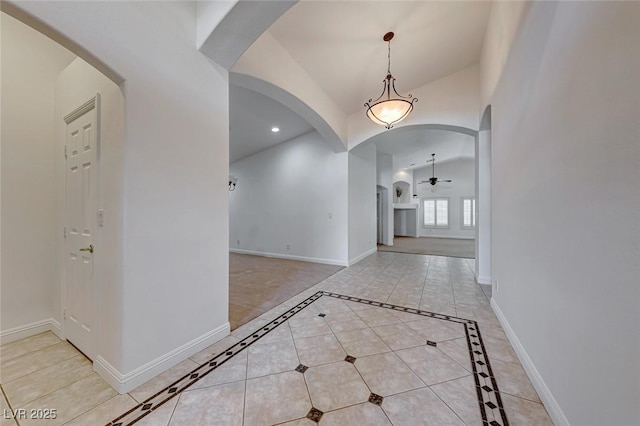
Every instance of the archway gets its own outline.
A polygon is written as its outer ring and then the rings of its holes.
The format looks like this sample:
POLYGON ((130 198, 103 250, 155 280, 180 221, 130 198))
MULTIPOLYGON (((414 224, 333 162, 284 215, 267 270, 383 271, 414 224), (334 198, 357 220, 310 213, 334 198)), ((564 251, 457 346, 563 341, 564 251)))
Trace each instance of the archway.
POLYGON ((478 223, 476 229, 476 279, 479 284, 492 284, 491 265, 492 259, 491 255, 492 251, 491 246, 491 105, 488 105, 485 109, 481 120, 480 129, 476 138, 476 187, 477 201, 476 210, 478 223))

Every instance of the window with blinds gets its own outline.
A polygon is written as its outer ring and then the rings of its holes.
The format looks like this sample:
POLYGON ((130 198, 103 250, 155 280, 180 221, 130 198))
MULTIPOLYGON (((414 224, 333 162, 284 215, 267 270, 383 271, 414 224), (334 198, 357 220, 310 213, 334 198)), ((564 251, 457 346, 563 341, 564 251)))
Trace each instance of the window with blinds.
POLYGON ((449 226, 449 219, 448 198, 427 198, 422 200, 423 202, 423 227, 440 227, 445 228, 449 226))
POLYGON ((475 198, 471 197, 462 197, 462 228, 475 228, 476 224, 476 207, 475 198))

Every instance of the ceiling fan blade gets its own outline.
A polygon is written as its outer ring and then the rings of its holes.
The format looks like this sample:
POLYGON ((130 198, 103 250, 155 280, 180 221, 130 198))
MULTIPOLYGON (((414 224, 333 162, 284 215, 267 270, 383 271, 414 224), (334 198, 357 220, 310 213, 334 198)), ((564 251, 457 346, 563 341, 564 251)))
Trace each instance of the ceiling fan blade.
POLYGON ((438 182, 452 182, 452 180, 450 180, 438 179, 438 182))

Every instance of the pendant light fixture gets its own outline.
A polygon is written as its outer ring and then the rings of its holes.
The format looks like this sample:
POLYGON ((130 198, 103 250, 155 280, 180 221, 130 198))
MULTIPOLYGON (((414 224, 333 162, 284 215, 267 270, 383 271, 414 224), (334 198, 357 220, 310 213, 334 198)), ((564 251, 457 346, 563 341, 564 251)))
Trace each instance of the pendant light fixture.
POLYGON ((383 36, 383 40, 388 43, 388 66, 387 75, 383 82, 384 83, 382 94, 375 100, 371 99, 363 105, 367 108, 366 114, 374 123, 382 125, 387 129, 391 129, 394 125, 407 117, 413 109, 413 104, 419 99, 415 98, 410 94, 406 97, 399 95, 395 87, 395 79, 392 75, 390 69, 390 43, 394 36, 394 32, 388 32, 383 36))

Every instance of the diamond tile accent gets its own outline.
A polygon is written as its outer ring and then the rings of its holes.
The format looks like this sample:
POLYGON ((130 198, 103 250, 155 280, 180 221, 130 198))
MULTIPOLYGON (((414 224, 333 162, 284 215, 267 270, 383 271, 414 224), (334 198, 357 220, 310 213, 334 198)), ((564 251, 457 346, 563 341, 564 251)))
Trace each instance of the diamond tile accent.
POLYGON ((493 403, 493 402, 489 401, 485 403, 489 408, 494 409, 498 407, 493 403))
POLYGON ((145 411, 150 409, 152 405, 151 403, 147 403, 142 406, 141 410, 145 411))
POLYGON ((437 343, 432 341, 427 340, 427 345, 435 347, 437 347, 437 343))
POLYGON ((371 403, 380 406, 382 403, 384 398, 381 396, 374 393, 371 393, 368 400, 371 403))
POLYGON ((501 424, 494 420, 489 423, 492 426, 501 426, 501 424))
POLYGON ((321 313, 317 316, 321 317, 325 317, 327 315, 323 313, 321 313))
POLYGON ((487 392, 493 392, 493 389, 491 387, 484 385, 486 386, 482 386, 482 390, 483 389, 487 392))
POLYGON ((171 387, 168 391, 168 393, 175 393, 177 391, 177 387, 171 387))
POLYGON ((302 364, 299 364, 295 369, 295 371, 302 373, 304 373, 308 368, 308 367, 302 364))
POLYGON ((483 372, 480 372, 479 375, 483 377, 484 378, 490 377, 485 373, 483 372))
POLYGON ((317 423, 319 422, 324 413, 316 408, 312 407, 310 411, 307 413, 306 418, 307 418, 317 423))
POLYGON ((356 359, 355 357, 348 355, 347 355, 344 360, 350 363, 355 363, 356 359))

